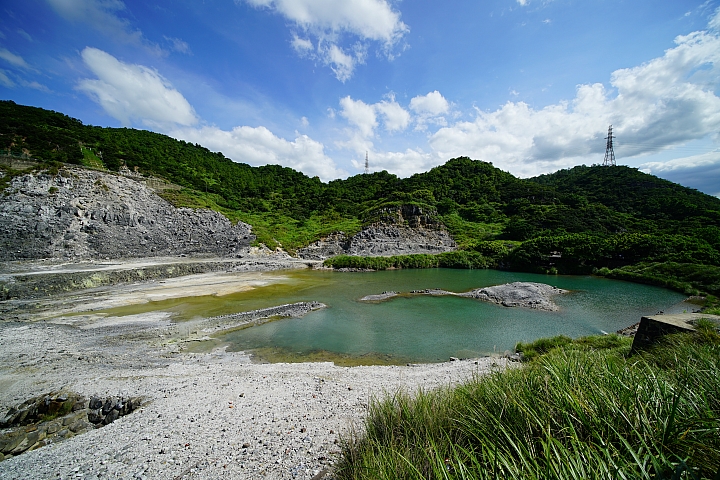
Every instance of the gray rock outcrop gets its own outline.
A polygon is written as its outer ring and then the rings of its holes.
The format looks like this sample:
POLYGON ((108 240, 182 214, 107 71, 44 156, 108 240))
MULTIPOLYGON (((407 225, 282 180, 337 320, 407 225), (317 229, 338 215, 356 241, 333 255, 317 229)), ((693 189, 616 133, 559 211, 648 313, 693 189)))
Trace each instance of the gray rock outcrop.
POLYGON ((533 282, 514 282, 510 283, 477 289, 471 291, 460 295, 502 305, 508 307, 521 307, 549 311, 555 311, 560 308, 552 301, 552 297, 559 294, 567 293, 569 291, 545 284, 533 282))
POLYGON ((556 311, 560 308, 553 302, 553 296, 569 292, 546 284, 531 282, 514 282, 494 286, 475 289, 468 292, 458 293, 437 289, 414 290, 405 295, 393 291, 375 295, 369 295, 362 297, 359 301, 376 302, 385 301, 400 296, 428 295, 433 296, 444 296, 448 295, 471 298, 508 307, 520 307, 548 311, 556 311))
POLYGON ((254 238, 250 226, 241 222, 235 225, 219 213, 203 209, 176 208, 153 192, 145 183, 132 178, 79 168, 65 167, 56 176, 45 173, 30 173, 15 177, 0 198, 0 261, 47 258, 96 258, 145 257, 188 254, 230 255, 249 245, 254 238))
POLYGON ((435 216, 414 205, 404 205, 396 208, 386 208, 375 212, 373 216, 376 222, 366 226, 358 233, 348 238, 343 232, 338 232, 298 250, 298 256, 305 259, 320 260, 339 255, 376 256, 386 256, 416 254, 435 254, 455 250, 456 244, 435 216))
POLYGON ((131 413, 146 402, 142 397, 92 397, 88 399, 76 393, 61 391, 35 397, 16 407, 11 407, 0 421, 0 461, 49 444, 56 443, 91 430, 105 426, 123 416, 131 413))

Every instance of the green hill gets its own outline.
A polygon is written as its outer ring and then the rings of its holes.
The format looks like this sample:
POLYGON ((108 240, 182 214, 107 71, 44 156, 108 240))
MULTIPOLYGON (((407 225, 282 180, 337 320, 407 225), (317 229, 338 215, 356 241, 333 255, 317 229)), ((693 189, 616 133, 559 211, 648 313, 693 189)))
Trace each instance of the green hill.
MULTIPOLYGON (((667 284, 676 288, 720 292, 715 276, 720 277, 720 200, 628 167, 581 166, 530 179, 520 179, 485 162, 460 157, 425 172, 403 179, 387 172, 358 175, 326 183, 291 169, 275 165, 256 167, 230 160, 220 153, 160 134, 136 129, 95 127, 56 112, 0 100, 0 151, 7 156, 29 156, 42 162, 37 168, 54 169, 62 162, 115 171, 123 165, 147 175, 159 176, 185 188, 164 194, 165 198, 179 206, 213 208, 233 219, 252 224, 259 241, 273 247, 280 243, 291 252, 337 230, 353 233, 377 217, 372 213, 391 205, 416 204, 436 213, 462 248, 488 257, 485 264, 525 270, 588 274, 601 268, 601 273, 668 283, 667 262, 695 266, 692 282, 686 273, 667 284)), ((3 182, 20 173, 3 166, 3 182)))

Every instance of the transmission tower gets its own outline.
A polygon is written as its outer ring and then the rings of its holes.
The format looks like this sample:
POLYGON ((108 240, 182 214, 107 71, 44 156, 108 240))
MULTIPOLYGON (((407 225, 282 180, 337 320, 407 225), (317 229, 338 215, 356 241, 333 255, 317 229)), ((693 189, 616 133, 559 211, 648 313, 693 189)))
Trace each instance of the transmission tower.
POLYGON ((367 174, 369 174, 369 164, 368 151, 366 151, 365 160, 365 169, 364 173, 367 174))
POLYGON ((607 142, 606 146, 606 150, 603 165, 606 166, 616 166, 616 162, 613 147, 613 139, 614 137, 612 131, 612 125, 610 125, 608 131, 608 135, 606 138, 607 142))

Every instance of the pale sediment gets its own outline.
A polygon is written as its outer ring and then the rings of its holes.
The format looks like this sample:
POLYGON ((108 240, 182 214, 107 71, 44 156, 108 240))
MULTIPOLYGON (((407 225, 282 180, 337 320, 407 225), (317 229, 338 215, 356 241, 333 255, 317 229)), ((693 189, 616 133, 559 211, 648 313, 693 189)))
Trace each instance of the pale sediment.
POLYGON ((331 363, 251 364, 246 354, 221 351, 204 354, 190 354, 179 352, 177 343, 161 341, 162 329, 148 327, 146 336, 115 335, 117 327, 110 326, 86 330, 44 322, 0 322, 0 413, 30 398, 63 388, 87 397, 144 397, 149 403, 104 427, 1 461, 0 478, 15 479, 78 478, 214 479, 219 478, 253 479, 260 477, 278 479, 311 479, 338 459, 340 438, 347 438, 363 419, 372 398, 401 389, 412 391, 457 383, 479 373, 506 367, 506 359, 490 358, 408 366, 337 367, 331 363))

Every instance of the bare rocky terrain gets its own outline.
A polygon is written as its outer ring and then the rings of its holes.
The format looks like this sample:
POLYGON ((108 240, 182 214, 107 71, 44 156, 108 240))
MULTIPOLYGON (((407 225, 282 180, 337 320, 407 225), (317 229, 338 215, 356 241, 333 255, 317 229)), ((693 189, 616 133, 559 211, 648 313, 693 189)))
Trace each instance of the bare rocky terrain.
POLYGON ((338 255, 377 256, 385 256, 415 254, 435 254, 455 250, 456 244, 442 224, 435 222, 433 216, 426 214, 418 206, 404 205, 399 207, 380 212, 378 221, 366 226, 358 233, 349 237, 341 232, 326 237, 298 250, 298 256, 305 259, 321 260, 338 255))
POLYGON ((434 217, 413 206, 380 212, 376 221, 348 239, 342 232, 302 249, 298 258, 250 245, 254 238, 249 224, 232 225, 225 217, 213 211, 176 208, 157 195, 150 180, 136 175, 120 175, 64 166, 58 174, 30 173, 14 177, 0 201, 0 419, 15 430, 0 431, 0 479, 88 478, 183 479, 250 478, 307 479, 331 478, 342 440, 349 438, 360 424, 372 398, 397 391, 449 385, 479 373, 506 367, 506 359, 485 358, 426 365, 339 367, 331 363, 255 364, 245 353, 227 353, 222 347, 207 353, 192 353, 215 333, 248 326, 284 316, 299 316, 325 305, 314 302, 286 305, 250 312, 176 322, 168 311, 114 316, 97 310, 194 295, 224 295, 273 283, 285 269, 314 267, 323 259, 335 254, 382 255, 452 251, 456 244, 434 217), (71 402, 72 411, 59 418, 44 418, 45 409, 71 402), (33 407, 35 416, 23 416, 33 407))
MULTIPOLYGON (((189 327, 172 322, 167 314, 146 314, 117 317, 70 316, 31 322, 0 322, 0 415, 27 400, 58 390, 77 393, 85 398, 143 398, 142 406, 99 429, 89 425, 91 411, 71 414, 86 430, 64 440, 54 437, 51 443, 15 456, 8 453, 0 464, 0 479, 87 478, 190 479, 243 478, 303 479, 332 478, 332 466, 338 457, 341 442, 359 427, 371 399, 400 389, 411 390, 454 384, 475 374, 506 367, 505 359, 485 358, 434 364, 399 366, 338 367, 330 363, 252 364, 248 355, 221 350, 198 354, 188 353, 186 346, 203 341, 202 324, 189 327)), ((39 437, 32 434, 47 427, 32 425, 28 434, 34 442, 39 437)))
POLYGON ((47 258, 85 259, 142 257, 192 254, 233 255, 248 247, 254 238, 250 226, 241 222, 234 226, 224 215, 209 210, 177 208, 161 198, 146 184, 148 180, 73 167, 63 167, 56 176, 46 173, 28 173, 14 178, 0 200, 0 261, 47 258))

